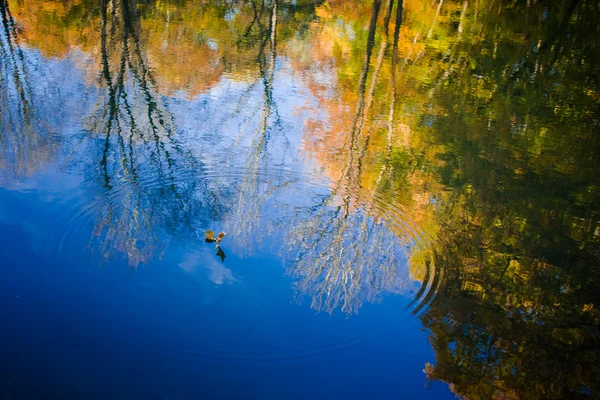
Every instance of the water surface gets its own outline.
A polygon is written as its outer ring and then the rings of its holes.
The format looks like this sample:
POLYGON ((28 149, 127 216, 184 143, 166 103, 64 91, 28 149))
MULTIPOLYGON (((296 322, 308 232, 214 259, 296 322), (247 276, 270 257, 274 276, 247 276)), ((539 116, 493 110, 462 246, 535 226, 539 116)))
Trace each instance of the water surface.
POLYGON ((6 399, 397 398, 551 399, 600 397, 600 177, 599 4, 588 0, 547 2, 380 0, 370 1, 282 1, 0 0, 0 320, 0 394, 6 399), (205 240, 206 230, 227 232, 219 247, 205 240))

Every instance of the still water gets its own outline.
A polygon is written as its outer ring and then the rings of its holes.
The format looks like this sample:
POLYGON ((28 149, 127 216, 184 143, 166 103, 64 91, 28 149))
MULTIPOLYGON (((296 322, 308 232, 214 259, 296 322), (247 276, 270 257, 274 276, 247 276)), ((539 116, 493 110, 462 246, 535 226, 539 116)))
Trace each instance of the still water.
POLYGON ((242 398, 269 399, 400 398, 547 399, 600 397, 600 8, 598 1, 408 0, 320 1, 298 0, 0 0, 0 399, 157 399, 242 398), (219 246, 204 239, 207 230, 227 232, 219 246))

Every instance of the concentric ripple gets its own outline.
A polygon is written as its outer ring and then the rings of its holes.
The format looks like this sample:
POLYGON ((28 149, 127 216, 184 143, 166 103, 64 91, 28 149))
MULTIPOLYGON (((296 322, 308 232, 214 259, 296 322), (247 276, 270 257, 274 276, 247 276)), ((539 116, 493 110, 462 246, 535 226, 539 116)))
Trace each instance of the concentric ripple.
POLYGON ((348 194, 336 192, 336 185, 323 176, 276 167, 251 169, 237 167, 217 168, 204 166, 195 170, 184 170, 167 177, 158 177, 152 174, 121 178, 106 186, 96 180, 85 180, 65 203, 60 220, 65 223, 57 228, 58 233, 50 242, 54 259, 60 259, 75 247, 88 247, 97 263, 123 258, 133 267, 156 261, 173 245, 189 247, 202 242, 205 229, 225 229, 229 235, 226 242, 231 256, 253 257, 264 250, 263 240, 269 243, 268 250, 284 261, 287 273, 293 278, 297 301, 304 301, 317 311, 357 312, 364 304, 378 301, 386 294, 416 295, 409 307, 417 314, 435 295, 443 278, 442 272, 431 263, 427 264, 423 278, 415 277, 407 260, 414 249, 427 244, 433 238, 419 228, 419 223, 412 218, 410 208, 397 201, 386 201, 382 196, 360 189, 348 194), (357 205, 344 210, 345 196, 352 196, 357 205), (355 277, 353 287, 348 280, 351 275, 355 277), (335 261, 332 254, 344 254, 335 261))

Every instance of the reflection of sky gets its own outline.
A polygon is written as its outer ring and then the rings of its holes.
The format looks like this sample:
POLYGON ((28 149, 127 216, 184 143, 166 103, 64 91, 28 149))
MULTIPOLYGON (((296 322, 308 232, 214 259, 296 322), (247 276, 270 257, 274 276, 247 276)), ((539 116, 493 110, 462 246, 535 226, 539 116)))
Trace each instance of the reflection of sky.
POLYGON ((197 274, 204 269, 210 281, 217 285, 220 285, 234 282, 235 280, 231 270, 225 267, 224 263, 219 261, 213 256, 216 255, 216 250, 214 251, 204 249, 201 251, 196 251, 185 254, 182 261, 179 265, 181 269, 192 275, 197 274))
MULTIPOLYGON (((302 157, 303 117, 298 109, 309 97, 301 82, 294 80, 281 60, 275 76, 273 99, 277 110, 269 116, 265 150, 252 159, 264 103, 264 88, 260 79, 252 86, 225 78, 208 92, 190 101, 177 98, 165 99, 175 119, 183 147, 192 151, 203 167, 196 176, 183 175, 182 180, 207 180, 191 197, 196 200, 212 196, 223 206, 211 219, 188 221, 193 228, 183 233, 162 219, 149 218, 165 248, 137 270, 128 269, 121 257, 106 257, 97 249, 90 249, 94 212, 106 213, 103 201, 122 201, 121 212, 132 211, 135 185, 119 191, 118 184, 110 193, 93 187, 103 137, 84 131, 83 122, 98 101, 99 92, 70 60, 46 60, 27 49, 26 56, 34 66, 31 80, 42 125, 56 144, 54 157, 29 177, 3 176, 0 192, 0 250, 4 253, 0 290, 3 307, 1 318, 12 326, 3 334, 2 343, 23 351, 3 352, 17 385, 25 375, 31 381, 28 362, 35 355, 37 369, 56 371, 48 376, 35 376, 41 387, 49 383, 103 396, 113 388, 176 399, 209 396, 239 397, 241 393, 258 398, 301 398, 337 395, 413 396, 438 398, 445 393, 440 386, 423 393, 425 378, 421 368, 434 357, 416 320, 410 319, 401 311, 408 301, 403 296, 386 297, 383 304, 365 305, 359 315, 348 318, 341 313, 315 315, 308 304, 294 304, 294 279, 280 265, 291 257, 284 243, 291 224, 302 225, 307 208, 328 195, 330 184, 319 177, 314 165, 302 157), (228 257, 223 264, 212 247, 201 240, 205 229, 229 231, 222 245, 228 257)), ((161 192, 163 187, 151 187, 144 192, 147 197, 161 192)), ((405 260, 398 266, 407 277, 405 260)), ((126 227, 115 226, 115 237, 126 227)))
MULTIPOLYGON (((237 82, 225 76, 217 85, 190 102, 179 99, 171 101, 169 105, 189 147, 197 150, 207 164, 217 168, 238 167, 244 162, 243 154, 247 154, 253 138, 260 124, 261 115, 265 102, 264 85, 261 78, 248 82, 237 82)), ((282 68, 275 73, 273 103, 268 132, 269 136, 267 159, 263 166, 274 166, 307 174, 315 172, 300 159, 303 129, 305 116, 299 113, 299 108, 308 100, 308 91, 297 87, 302 83, 294 80, 293 76, 282 68)))
MULTIPOLYGON (((61 178, 49 183, 46 179, 37 179, 37 183, 27 183, 21 179, 34 174, 22 173, 10 167, 10 164, 16 165, 27 156, 39 161, 28 166, 43 172, 48 169, 55 169, 59 175, 64 171, 58 171, 58 161, 63 163, 73 150, 70 146, 82 138, 81 118, 89 109, 93 89, 85 87, 79 68, 69 59, 43 59, 37 51, 24 49, 24 73, 19 74, 24 84, 25 96, 31 103, 30 123, 26 123, 17 111, 19 106, 18 95, 13 76, 5 76, 4 81, 9 98, 2 104, 3 110, 2 115, 6 115, 2 128, 3 133, 9 141, 0 153, 9 164, 8 168, 0 170, 0 186, 25 189, 29 184, 38 187, 42 185, 61 185, 66 184, 61 178), (18 140, 25 144, 25 148, 17 149, 18 140), (28 134, 34 137, 24 140, 28 134), (62 157, 62 160, 53 161, 58 157, 62 157), (64 142, 69 140, 69 146, 64 142), (47 164, 55 164, 53 167, 47 164), (47 165, 36 165, 40 163, 47 165)), ((75 167, 80 160, 71 160, 72 164, 68 165, 69 170, 75 167)))
MULTIPOLYGON (((324 201, 332 184, 319 175, 318 167, 302 155, 302 140, 305 133, 304 121, 307 117, 304 105, 315 101, 301 81, 290 71, 284 59, 279 59, 274 76, 273 91, 268 102, 263 78, 248 82, 238 82, 226 77, 207 92, 191 100, 179 98, 163 98, 176 123, 178 139, 182 147, 200 161, 202 170, 174 177, 184 184, 188 181, 202 180, 208 183, 197 188, 195 194, 186 194, 185 201, 206 204, 205 197, 218 205, 211 222, 206 212, 197 217, 186 236, 181 232, 169 231, 167 220, 152 215, 146 219, 163 245, 175 240, 195 240, 201 237, 204 229, 228 230, 227 248, 243 257, 256 255, 266 249, 287 259, 294 259, 289 241, 301 241, 300 234, 290 228, 317 223, 307 210, 324 201)), ((84 131, 84 126, 102 99, 100 91, 85 82, 90 80, 86 58, 76 50, 72 54, 72 60, 43 60, 35 51, 25 50, 26 58, 30 65, 35 65, 30 76, 35 106, 40 105, 34 112, 44 119, 41 125, 54 141, 54 157, 39 167, 38 173, 25 179, 5 177, 5 188, 24 191, 34 191, 41 200, 58 203, 64 208, 65 230, 84 229, 96 219, 102 220, 118 200, 121 214, 132 208, 130 219, 135 219, 134 199, 137 191, 143 191, 147 207, 156 208, 153 201, 175 201, 162 197, 151 200, 158 193, 156 188, 144 188, 151 183, 124 185, 125 176, 113 178, 115 187, 108 191, 98 186, 101 178, 97 177, 104 141, 103 134, 84 131), (75 219, 82 220, 73 226, 75 219)), ((137 241, 137 247, 148 245, 150 237, 138 238, 135 230, 127 237, 126 227, 115 226, 113 237, 120 235, 117 250, 123 252, 130 241, 137 241)), ((384 232, 392 241, 394 237, 382 224, 371 224, 372 229, 384 232)), ((407 276, 405 260, 402 260, 403 275, 407 276)), ((102 224, 120 222, 113 217, 102 224)), ((84 232, 69 232, 73 236, 84 232)), ((399 287, 391 291, 406 290, 399 287)), ((352 230, 361 229, 357 224, 352 230)))

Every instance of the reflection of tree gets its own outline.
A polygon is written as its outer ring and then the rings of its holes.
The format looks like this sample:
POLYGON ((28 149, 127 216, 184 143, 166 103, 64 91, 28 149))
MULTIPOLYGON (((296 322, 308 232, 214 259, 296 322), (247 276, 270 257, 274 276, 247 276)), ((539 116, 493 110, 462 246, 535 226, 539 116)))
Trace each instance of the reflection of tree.
POLYGON ((38 168, 51 157, 52 147, 48 135, 41 126, 34 112, 33 97, 29 73, 28 62, 19 42, 19 29, 6 0, 0 0, 0 9, 1 29, 0 36, 0 116, 2 127, 0 134, 0 168, 12 178, 30 174, 38 168))
MULTIPOLYGON (((254 16, 240 41, 240 46, 248 46, 244 43, 250 35, 254 43, 258 43, 258 53, 256 59, 258 66, 258 82, 262 83, 263 89, 258 124, 250 140, 247 163, 244 173, 244 177, 239 189, 236 203, 232 208, 234 214, 229 228, 238 242, 243 243, 245 249, 249 250, 254 242, 260 242, 265 234, 265 230, 259 224, 261 220, 260 215, 265 202, 280 188, 287 186, 290 182, 286 181, 270 186, 265 190, 261 188, 261 180, 267 178, 269 168, 268 145, 274 130, 278 129, 282 134, 285 149, 289 148, 289 144, 281 128, 280 119, 274 97, 274 80, 277 57, 277 32, 279 19, 278 10, 278 0, 272 0, 268 9, 264 1, 260 7, 253 3, 254 16)), ((285 159, 285 152, 281 157, 285 159)))
POLYGON ((598 374, 600 314, 598 310, 598 260, 590 259, 588 254, 576 245, 570 244, 544 251, 546 257, 540 257, 535 245, 530 248, 511 249, 505 242, 516 240, 533 243, 529 232, 514 232, 507 238, 501 238, 490 223, 482 217, 466 210, 469 195, 454 202, 452 220, 445 219, 447 231, 452 233, 445 244, 434 250, 431 262, 444 271, 444 276, 435 296, 420 318, 431 333, 431 341, 436 352, 436 365, 427 367, 429 377, 452 383, 454 391, 470 398, 537 398, 596 397, 600 384, 598 374), (464 218, 457 218, 458 210, 464 211, 464 218))
POLYGON ((126 254, 131 266, 149 260, 160 246, 161 242, 153 228, 157 224, 164 226, 171 232, 188 233, 192 223, 199 222, 197 213, 203 210, 203 200, 197 196, 200 189, 196 184, 195 170, 200 166, 177 142, 173 120, 157 92, 151 71, 140 44, 140 35, 136 4, 134 0, 107 0, 102 3, 101 18, 101 72, 100 76, 102 99, 97 111, 90 119, 90 130, 103 136, 99 174, 104 190, 99 219, 96 226, 96 234, 102 238, 102 247, 106 257, 114 249, 126 254))
MULTIPOLYGON (((253 88, 262 83, 264 89, 237 204, 233 234, 239 238, 256 233, 259 213, 270 193, 260 188, 260 173, 269 160, 265 157, 277 112, 273 97, 276 53, 282 51, 293 66, 303 56, 281 38, 300 37, 310 42, 322 32, 321 41, 307 52, 310 64, 325 59, 326 75, 336 77, 333 97, 315 95, 319 106, 331 115, 331 132, 321 135, 311 126, 310 136, 322 138, 325 169, 334 182, 333 194, 312 198, 310 206, 299 207, 288 242, 297 258, 288 271, 298 279, 298 292, 311 297, 314 309, 351 312, 385 291, 398 292, 404 283, 396 267, 398 240, 379 221, 391 227, 403 217, 391 213, 391 205, 409 205, 412 221, 422 232, 428 223, 437 234, 413 247, 410 262, 424 284, 414 310, 431 331, 438 362, 426 369, 429 377, 450 382, 456 392, 472 398, 530 397, 535 398, 598 397, 598 273, 599 269, 598 146, 598 5, 589 1, 530 2, 396 1, 352 2, 331 0, 319 8, 318 32, 299 29, 310 17, 300 21, 284 20, 286 1, 178 2, 177 9, 114 0, 102 2, 98 16, 100 52, 102 100, 88 127, 100 137, 97 141, 101 162, 95 172, 102 188, 97 232, 107 248, 127 253, 132 266, 151 257, 160 246, 159 234, 189 233, 188 221, 201 220, 202 190, 189 179, 197 165, 177 144, 174 124, 158 92, 144 47, 170 67, 172 53, 184 60, 211 59, 205 74, 184 67, 195 62, 174 62, 162 79, 191 77, 184 84, 174 79, 173 88, 188 87, 199 75, 214 83, 224 70, 240 81, 259 76, 253 88), (428 214, 415 205, 428 205, 435 190, 438 203, 428 214), (158 223, 166 227, 166 233, 154 231, 158 223), (141 30, 159 32, 141 38, 141 30), (162 28, 168 37, 162 50, 162 28), (194 11, 193 18, 180 17, 194 11)), ((15 132, 33 124, 33 101, 26 82, 27 70, 15 36, 20 31, 2 0, 2 119, 15 132)), ((14 135, 3 131, 1 162, 18 165, 5 154, 29 164, 27 157, 42 154, 38 136, 14 135)), ((319 76, 312 69, 303 82, 314 87, 319 76)))
POLYGON ((433 217, 441 228, 437 239, 415 250, 415 256, 431 267, 426 279, 434 289, 424 295, 421 320, 432 332, 431 341, 436 352, 436 364, 425 369, 430 377, 451 383, 454 391, 468 398, 597 398, 600 393, 599 363, 600 357, 600 315, 598 308, 600 285, 600 210, 596 201, 599 195, 597 121, 593 116, 600 110, 598 96, 589 92, 589 85, 597 79, 598 55, 584 50, 598 45, 598 39, 586 32, 598 16, 598 5, 565 1, 551 9, 539 4, 520 5, 506 10, 478 14, 484 30, 474 37, 465 29, 456 54, 457 64, 476 66, 472 69, 458 68, 449 73, 446 85, 439 85, 434 102, 452 113, 435 118, 432 139, 446 150, 437 174, 448 190, 433 217), (525 38, 515 35, 523 29, 515 15, 524 15, 540 24, 527 24, 525 38), (483 42, 477 37, 487 37, 494 32, 495 42, 483 42), (559 27, 565 33, 559 37, 554 34, 559 27), (585 63, 572 61, 584 56, 585 63))
MULTIPOLYGON (((147 53, 147 61, 161 73, 154 76, 162 94, 174 94, 193 98, 217 84, 224 74, 241 81, 254 77, 257 71, 256 58, 256 47, 262 34, 260 23, 269 12, 271 2, 265 0, 221 1, 188 0, 173 2, 139 1, 135 3, 139 29, 139 39, 147 53)), ((93 0, 67 0, 59 2, 44 0, 28 0, 15 3, 15 11, 24 27, 24 39, 30 46, 35 47, 45 56, 66 56, 76 48, 95 58, 99 53, 99 36, 97 30, 88 28, 100 25, 102 2, 93 0)), ((315 5, 323 1, 296 0, 292 1, 280 1, 279 7, 282 19, 279 37, 285 39, 297 34, 306 20, 310 18, 315 5)))
MULTIPOLYGON (((13 89, 16 91, 17 103, 17 114, 13 117, 28 124, 30 117, 30 106, 31 98, 27 80, 26 63, 24 59, 24 55, 18 40, 18 30, 7 1, 4 0, 0 2, 0 11, 2 23, 1 48, 3 74, 0 77, 2 80, 2 92, 3 100, 10 97, 8 90, 13 89)), ((15 123, 11 115, 12 108, 3 107, 2 111, 5 121, 15 123)))
MULTIPOLYGON (((334 71, 337 99, 321 95, 319 105, 346 125, 356 127, 350 136, 335 123, 310 125, 314 145, 310 148, 332 177, 342 176, 341 183, 354 189, 356 209, 369 210, 385 219, 387 210, 379 204, 408 204, 410 216, 427 238, 411 248, 410 261, 411 273, 425 283, 416 296, 414 311, 431 331, 438 363, 426 366, 429 377, 451 383, 454 391, 469 398, 598 398, 599 325, 598 294, 600 220, 598 206, 598 124, 599 100, 597 88, 598 53, 589 50, 598 47, 597 3, 566 1, 551 5, 533 2, 404 2, 405 16, 398 43, 399 71, 379 63, 381 51, 387 47, 383 36, 370 74, 390 78, 387 90, 374 89, 372 112, 388 117, 386 130, 369 119, 361 126, 363 114, 355 113, 351 123, 343 119, 349 104, 356 102, 356 80, 363 81, 365 64, 357 65, 354 49, 369 41, 355 31, 355 39, 349 39, 345 29, 327 31, 325 22, 313 33, 311 45, 323 60, 318 67, 303 67, 313 73, 334 71), (318 42, 321 31, 339 33, 321 38, 335 42, 330 48, 318 42), (352 155, 352 145, 339 146, 346 137, 359 150, 352 155), (340 152, 326 151, 337 145, 340 152), (332 51, 320 56, 323 47, 332 51), (354 167, 354 177, 345 178, 354 167), (432 9, 426 19, 424 9, 432 9)), ((341 304, 353 293, 339 289, 329 253, 335 244, 310 257, 300 274, 311 277, 302 288, 314 297, 316 308, 341 304), (320 257, 329 263, 318 264, 320 257)), ((331 9, 319 10, 332 16, 332 25, 363 26, 365 20, 331 1, 331 9)), ((329 240, 341 231, 337 224, 328 231, 321 229, 317 222, 296 232, 309 255, 315 240, 309 237, 313 229, 329 240)), ((371 87, 366 81, 358 95, 358 109, 368 110, 371 87)))
MULTIPOLYGON (((372 9, 364 61, 358 84, 358 96, 355 112, 346 143, 345 163, 331 193, 310 209, 311 218, 307 221, 299 220, 296 227, 289 233, 289 244, 292 249, 300 249, 290 270, 291 274, 299 279, 297 285, 300 295, 311 295, 313 308, 330 312, 338 308, 345 312, 356 312, 364 301, 374 301, 384 292, 398 292, 406 287, 405 279, 398 271, 398 240, 392 232, 374 218, 369 209, 360 210, 357 197, 362 194, 361 179, 365 150, 370 139, 371 131, 367 122, 386 48, 389 24, 394 2, 390 1, 385 2, 384 35, 368 89, 367 84, 371 68, 371 58, 374 46, 378 18, 382 1, 374 1, 372 9)), ((402 6, 400 1, 397 10, 397 26, 394 36, 393 51, 397 51, 398 32, 402 13, 402 6)), ((395 54, 392 67, 396 67, 395 54)))

